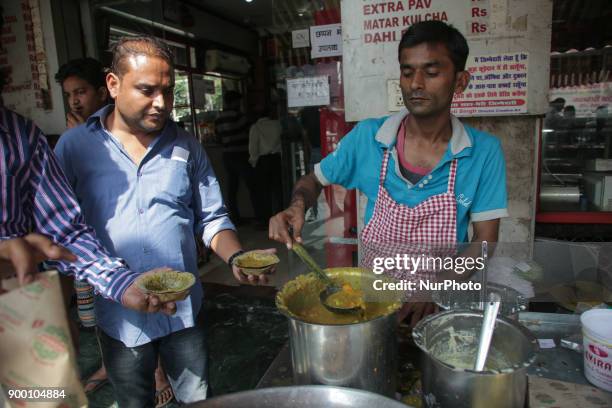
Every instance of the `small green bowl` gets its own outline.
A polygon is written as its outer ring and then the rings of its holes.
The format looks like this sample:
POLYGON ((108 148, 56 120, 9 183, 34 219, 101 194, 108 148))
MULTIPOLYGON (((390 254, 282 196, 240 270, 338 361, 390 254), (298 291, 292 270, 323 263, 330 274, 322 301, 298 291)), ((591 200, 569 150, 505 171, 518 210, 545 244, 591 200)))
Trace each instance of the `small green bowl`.
POLYGON ((171 271, 160 271, 152 274, 142 275, 136 279, 136 283, 139 289, 144 293, 154 295, 162 302, 166 302, 183 300, 189 295, 191 287, 195 284, 196 280, 195 276, 191 273, 187 272, 171 271))
POLYGON ((233 264, 242 270, 242 272, 248 275, 260 275, 268 272, 281 261, 275 254, 266 253, 256 250, 252 251, 249 251, 237 257, 233 260, 233 264))

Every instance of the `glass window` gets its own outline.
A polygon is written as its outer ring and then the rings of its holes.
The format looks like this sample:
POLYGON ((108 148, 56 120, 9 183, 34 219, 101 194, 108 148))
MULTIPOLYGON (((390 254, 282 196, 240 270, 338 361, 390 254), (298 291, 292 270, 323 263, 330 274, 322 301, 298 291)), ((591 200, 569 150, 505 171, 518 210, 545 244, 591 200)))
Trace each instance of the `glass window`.
POLYGON ((549 110, 545 117, 542 138, 540 212, 577 211, 612 211, 612 95, 612 48, 606 43, 608 39, 601 27, 608 24, 601 20, 605 13, 605 2, 595 2, 584 5, 578 0, 555 0, 553 9, 552 48, 550 74, 549 110))
POLYGON ((174 104, 172 114, 173 119, 182 127, 194 135, 193 128, 193 124, 191 110, 191 103, 189 83, 189 73, 185 71, 175 70, 174 104))
POLYGON ((203 75, 193 74, 194 103, 194 107, 196 118, 196 126, 198 138, 205 144, 211 144, 215 142, 214 133, 214 120, 217 114, 222 108, 222 78, 208 75, 203 75))

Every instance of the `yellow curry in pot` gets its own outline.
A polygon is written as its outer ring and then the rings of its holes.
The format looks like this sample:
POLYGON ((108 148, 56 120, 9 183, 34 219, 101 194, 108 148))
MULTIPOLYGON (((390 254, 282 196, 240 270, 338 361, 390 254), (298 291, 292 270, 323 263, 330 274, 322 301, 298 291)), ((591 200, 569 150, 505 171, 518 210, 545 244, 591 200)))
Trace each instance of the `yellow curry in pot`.
POLYGON ((350 283, 346 282, 341 285, 341 290, 330 295, 326 300, 328 305, 334 307, 342 309, 350 309, 358 307, 364 310, 365 308, 365 304, 363 291, 354 289, 350 283))
POLYGON ((370 271, 359 268, 329 268, 324 271, 344 289, 335 293, 327 299, 328 305, 346 307, 362 306, 362 313, 340 314, 329 311, 321 302, 319 296, 326 286, 314 273, 299 276, 286 284, 278 293, 276 299, 277 306, 281 312, 291 317, 311 323, 336 325, 364 322, 393 313, 401 306, 400 295, 377 292, 373 290, 372 283, 375 279, 382 279, 370 271))

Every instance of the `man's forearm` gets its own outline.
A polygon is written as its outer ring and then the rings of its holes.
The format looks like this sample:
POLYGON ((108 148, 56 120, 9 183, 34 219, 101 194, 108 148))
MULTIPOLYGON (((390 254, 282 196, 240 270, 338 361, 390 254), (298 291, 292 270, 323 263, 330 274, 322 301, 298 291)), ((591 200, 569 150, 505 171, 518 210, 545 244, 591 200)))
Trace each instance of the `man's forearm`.
MULTIPOLYGON (((487 254, 488 258, 491 258, 495 249, 499 234, 499 220, 491 220, 473 224, 474 232, 472 239, 469 245, 458 254, 458 257, 469 259, 475 259, 482 256, 482 242, 487 240, 487 254)), ((454 271, 450 273, 451 278, 456 278, 460 280, 466 280, 473 276, 479 269, 476 264, 473 268, 466 268, 466 270, 463 274, 458 274, 454 271)))
POLYGON ((235 231, 230 229, 226 229, 219 232, 214 236, 211 242, 211 249, 226 263, 230 257, 242 248, 237 235, 235 231))
POLYGON ((303 206, 304 210, 305 210, 313 206, 323 187, 319 182, 314 174, 311 173, 302 177, 297 181, 293 191, 290 206, 297 205, 303 206))

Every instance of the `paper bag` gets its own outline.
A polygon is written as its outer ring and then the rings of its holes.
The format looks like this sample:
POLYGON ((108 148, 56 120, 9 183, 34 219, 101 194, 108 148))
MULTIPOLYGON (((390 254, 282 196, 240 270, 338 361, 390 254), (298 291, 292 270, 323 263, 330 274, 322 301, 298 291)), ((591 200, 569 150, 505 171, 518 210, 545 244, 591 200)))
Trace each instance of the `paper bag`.
MULTIPOLYGON (((21 393, 21 398, 8 400, 12 407, 56 408, 78 408, 87 406, 87 400, 80 382, 76 361, 76 356, 70 335, 66 312, 64 307, 58 272, 52 271, 38 274, 36 281, 28 285, 16 288, 0 296, 0 384, 7 398, 11 390, 20 389, 27 389, 27 394, 21 393), (58 398, 53 400, 54 391, 58 398), (22 397, 33 398, 29 401, 22 397)), ((3 286, 6 290, 11 286, 10 282, 3 281, 3 286)))

